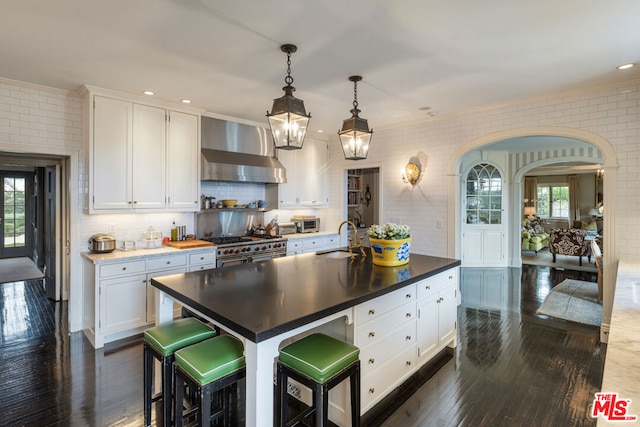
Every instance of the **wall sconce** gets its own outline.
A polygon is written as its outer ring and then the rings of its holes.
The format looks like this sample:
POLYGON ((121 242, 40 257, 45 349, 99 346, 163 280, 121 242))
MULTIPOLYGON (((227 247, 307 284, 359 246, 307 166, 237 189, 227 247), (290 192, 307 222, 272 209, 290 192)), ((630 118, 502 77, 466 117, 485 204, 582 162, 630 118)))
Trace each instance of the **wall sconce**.
POLYGON ((414 186, 417 182, 420 176, 421 172, 420 167, 416 164, 412 163, 408 163, 405 167, 405 172, 402 176, 403 182, 408 183, 414 186))

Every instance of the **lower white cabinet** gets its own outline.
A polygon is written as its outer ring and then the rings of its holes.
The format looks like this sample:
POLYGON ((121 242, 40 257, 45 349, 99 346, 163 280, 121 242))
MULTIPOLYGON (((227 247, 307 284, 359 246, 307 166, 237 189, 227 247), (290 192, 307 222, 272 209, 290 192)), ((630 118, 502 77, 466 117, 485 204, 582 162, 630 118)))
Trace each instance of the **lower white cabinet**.
POLYGON ((395 388, 405 381, 446 346, 456 347, 456 336, 457 302, 459 275, 457 267, 356 306, 354 312, 354 344, 360 348, 361 374, 361 413, 365 413, 395 388))
POLYGON ((458 269, 456 268, 439 274, 418 283, 417 326, 418 357, 421 362, 425 362, 450 343, 455 347, 456 337, 458 294, 458 269))
POLYGON ((310 233, 308 237, 301 237, 289 238, 287 242, 287 256, 313 252, 336 248, 340 246, 339 234, 330 234, 318 235, 310 233))
MULTIPOLYGON (((105 343, 137 334, 155 323, 155 288, 151 284, 151 278, 167 275, 182 273, 198 269, 215 268, 215 250, 211 249, 158 255, 138 256, 101 261, 100 256, 87 255, 83 264, 84 286, 84 309, 83 330, 95 348, 103 347, 105 343)), ((176 303, 175 317, 180 315, 181 307, 176 303)))

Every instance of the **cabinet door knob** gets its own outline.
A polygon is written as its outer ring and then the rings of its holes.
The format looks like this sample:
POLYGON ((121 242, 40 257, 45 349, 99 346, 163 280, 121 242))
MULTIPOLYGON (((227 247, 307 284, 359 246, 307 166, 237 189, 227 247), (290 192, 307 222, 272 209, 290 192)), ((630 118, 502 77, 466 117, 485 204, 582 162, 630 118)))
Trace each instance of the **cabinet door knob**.
POLYGON ((449 278, 451 281, 453 278, 453 276, 450 275, 449 278))
POLYGON ((375 310, 374 309, 370 309, 368 313, 369 315, 373 315, 375 314, 375 310))
POLYGON ((122 267, 122 269, 123 271, 127 269, 126 266, 124 267, 122 267))
POLYGON ((166 263, 167 265, 171 263, 171 261, 166 261, 166 263))
POLYGON ((406 338, 407 341, 409 341, 413 338, 409 335, 407 335, 406 338))
POLYGON ((375 336, 375 332, 369 332, 368 336, 370 337, 374 337, 375 336))
POLYGON ((370 364, 371 364, 375 363, 375 359, 374 358, 370 358, 368 362, 370 364))
POLYGON ((200 260, 204 260, 204 257, 201 257, 200 260))
POLYGON ((375 393, 375 388, 370 388, 369 391, 370 395, 371 394, 375 393))
POLYGON ((411 361, 407 361, 406 364, 407 367, 411 366, 411 361))
POLYGON ((406 294, 406 298, 409 299, 411 298, 411 294, 406 294))
POLYGON ((411 313, 407 313, 406 316, 406 318, 411 318, 412 316, 412 314, 411 313))
POLYGON ((430 290, 431 288, 431 286, 430 285, 426 285, 425 288, 426 290, 430 290))

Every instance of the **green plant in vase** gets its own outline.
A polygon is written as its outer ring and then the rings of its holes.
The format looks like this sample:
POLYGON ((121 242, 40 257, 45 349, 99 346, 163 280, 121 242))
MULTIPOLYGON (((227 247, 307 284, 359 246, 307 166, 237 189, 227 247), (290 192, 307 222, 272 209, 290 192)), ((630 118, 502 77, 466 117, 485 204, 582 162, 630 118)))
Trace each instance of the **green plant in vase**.
POLYGON ((388 266, 396 266, 405 264, 409 262, 411 241, 410 226, 391 223, 386 223, 381 225, 375 224, 370 227, 367 232, 370 239, 370 243, 372 255, 372 261, 375 265, 388 266))

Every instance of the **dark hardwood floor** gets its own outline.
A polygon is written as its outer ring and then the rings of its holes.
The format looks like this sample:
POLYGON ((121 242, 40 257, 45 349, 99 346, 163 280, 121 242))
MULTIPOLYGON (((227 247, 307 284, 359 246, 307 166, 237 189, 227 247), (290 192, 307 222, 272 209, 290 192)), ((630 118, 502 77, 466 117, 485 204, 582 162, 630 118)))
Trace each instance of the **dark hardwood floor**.
MULTIPOLYGON (((423 371, 421 380, 401 390, 389 409, 377 411, 374 417, 366 417, 366 426, 592 426, 596 423, 586 415, 595 393, 600 387, 606 346, 600 344, 598 328, 534 314, 550 289, 566 278, 595 281, 593 273, 557 270, 547 267, 525 266, 521 269, 506 269, 508 280, 501 285, 501 302, 466 298, 464 291, 458 314, 458 346, 452 357, 446 354, 434 361, 434 367, 423 371)), ((65 303, 54 303, 46 299, 40 280, 0 284, 0 426, 142 426, 142 346, 140 338, 129 339, 94 350, 82 333, 69 333, 66 324, 67 312, 65 303)))

